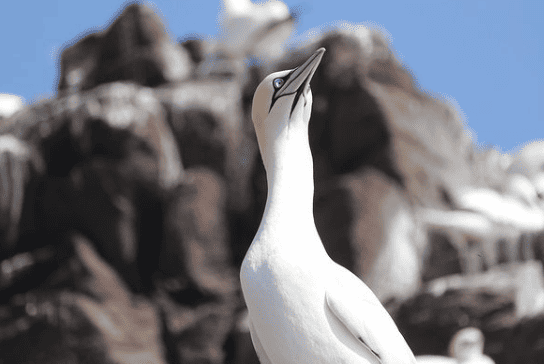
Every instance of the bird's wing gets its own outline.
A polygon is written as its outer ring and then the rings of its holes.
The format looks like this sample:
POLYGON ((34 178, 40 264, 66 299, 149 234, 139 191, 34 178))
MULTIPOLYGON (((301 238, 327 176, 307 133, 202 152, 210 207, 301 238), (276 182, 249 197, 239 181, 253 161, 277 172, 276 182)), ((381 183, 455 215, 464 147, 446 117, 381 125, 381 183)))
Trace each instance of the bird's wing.
POLYGON ((411 363, 416 363, 413 354, 388 313, 370 289, 356 276, 342 266, 335 264, 333 269, 334 275, 326 287, 326 302, 331 311, 359 341, 377 357, 381 363, 386 364, 394 363, 398 364, 411 363))
POLYGON ((272 364, 272 362, 268 357, 264 349, 256 332, 252 322, 250 318, 249 321, 249 328, 252 341, 256 352, 258 357, 261 364, 272 364))

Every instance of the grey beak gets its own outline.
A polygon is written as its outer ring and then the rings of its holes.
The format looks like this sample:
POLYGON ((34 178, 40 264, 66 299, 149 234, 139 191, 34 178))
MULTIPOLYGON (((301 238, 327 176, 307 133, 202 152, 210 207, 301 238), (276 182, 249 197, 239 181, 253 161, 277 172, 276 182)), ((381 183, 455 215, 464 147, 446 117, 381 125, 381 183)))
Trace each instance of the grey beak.
POLYGON ((319 48, 306 62, 294 70, 292 72, 282 88, 278 90, 275 96, 278 98, 282 96, 287 95, 293 94, 303 90, 303 88, 309 83, 313 76, 322 59, 323 55, 325 51, 325 48, 319 48))

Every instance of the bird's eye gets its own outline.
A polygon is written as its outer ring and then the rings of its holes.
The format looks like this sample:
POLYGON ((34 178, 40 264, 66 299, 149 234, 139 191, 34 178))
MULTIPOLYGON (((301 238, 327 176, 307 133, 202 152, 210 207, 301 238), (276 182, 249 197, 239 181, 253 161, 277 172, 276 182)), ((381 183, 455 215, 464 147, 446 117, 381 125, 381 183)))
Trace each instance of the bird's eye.
POLYGON ((285 79, 280 78, 276 78, 275 80, 274 78, 273 85, 275 89, 277 89, 281 88, 283 85, 285 81, 283 80, 285 79))

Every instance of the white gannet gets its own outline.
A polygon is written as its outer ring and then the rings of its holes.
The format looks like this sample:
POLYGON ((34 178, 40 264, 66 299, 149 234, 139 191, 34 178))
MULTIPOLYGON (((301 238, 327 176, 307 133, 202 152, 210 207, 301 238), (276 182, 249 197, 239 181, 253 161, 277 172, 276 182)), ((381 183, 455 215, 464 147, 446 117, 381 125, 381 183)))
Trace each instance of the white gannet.
POLYGON ((437 356, 431 355, 424 355, 416 357, 418 364, 495 364, 495 362, 489 357, 483 354, 484 344, 484 338, 483 334, 478 328, 472 327, 468 327, 458 331, 451 339, 449 347, 449 353, 450 357, 437 356))
POLYGON ((22 97, 16 95, 0 93, 0 120, 3 118, 7 119, 12 115, 24 107, 24 102, 22 97))
POLYGON ((250 333, 261 363, 266 364, 374 363, 391 364, 416 363, 413 354, 390 316, 370 289, 356 276, 330 259, 323 246, 315 226, 313 214, 313 163, 309 144, 308 127, 312 104, 312 96, 309 83, 325 51, 321 47, 302 65, 295 69, 274 73, 266 77, 258 87, 254 95, 252 116, 267 177, 268 195, 264 214, 258 231, 241 266, 241 281, 244 298, 248 308, 250 333))

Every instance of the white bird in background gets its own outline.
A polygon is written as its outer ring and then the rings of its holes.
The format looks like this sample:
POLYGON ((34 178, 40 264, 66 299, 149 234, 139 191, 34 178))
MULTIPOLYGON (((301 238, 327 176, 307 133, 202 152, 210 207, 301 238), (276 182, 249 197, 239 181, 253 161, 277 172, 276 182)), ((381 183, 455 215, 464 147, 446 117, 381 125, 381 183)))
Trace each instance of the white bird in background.
POLYGON ((483 333, 478 329, 473 327, 470 327, 459 330, 453 337, 450 342, 449 349, 449 353, 450 357, 427 355, 416 357, 418 364, 495 364, 495 362, 489 357, 483 354, 484 344, 484 338, 483 333))
POLYGON ((19 96, 10 94, 6 94, 0 93, 0 120, 3 118, 8 118, 16 112, 23 108, 24 104, 23 99, 19 96))
MULTIPOLYGON (((258 3, 254 3, 249 0, 223 0, 219 16, 222 31, 221 46, 232 54, 244 57, 250 48, 276 26, 289 21, 290 17, 289 7, 281 1, 274 0, 258 3)), ((269 39, 268 46, 273 45, 281 50, 281 43, 277 40, 285 40, 290 34, 292 29, 275 35, 280 37, 280 39, 269 39)))
POLYGON ((273 21, 280 21, 286 19, 289 15, 289 8, 281 1, 275 0, 258 3, 256 4, 249 0, 223 0, 221 9, 225 12, 224 16, 230 19, 250 19, 252 24, 266 24, 273 21))
POLYGON ((302 65, 295 69, 274 73, 266 77, 258 87, 254 95, 252 116, 264 165, 267 173, 268 197, 261 224, 241 266, 241 283, 250 318, 249 323, 252 340, 261 362, 265 364, 373 363, 392 364, 415 363, 413 354, 390 316, 370 289, 356 276, 330 259, 323 246, 314 223, 313 210, 314 185, 313 180, 313 163, 309 144, 308 127, 312 104, 312 96, 309 83, 325 51, 321 47, 302 65))

